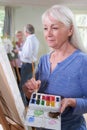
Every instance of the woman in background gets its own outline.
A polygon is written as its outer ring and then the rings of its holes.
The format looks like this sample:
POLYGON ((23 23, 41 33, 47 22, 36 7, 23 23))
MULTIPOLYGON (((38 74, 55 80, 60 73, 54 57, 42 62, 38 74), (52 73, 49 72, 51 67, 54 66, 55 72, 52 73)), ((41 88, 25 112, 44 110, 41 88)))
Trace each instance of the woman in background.
MULTIPOLYGON (((18 49, 16 50, 21 51, 24 44, 24 36, 22 31, 17 31, 16 34, 16 40, 17 38, 15 45, 15 49, 18 49)), ((21 61, 19 56, 17 54, 17 58, 15 60, 16 66, 15 64, 15 68, 14 66, 17 78, 17 82, 19 86, 20 80, 19 76, 21 75, 21 71, 22 61, 21 61), (18 67, 18 71, 17 69, 18 67)))

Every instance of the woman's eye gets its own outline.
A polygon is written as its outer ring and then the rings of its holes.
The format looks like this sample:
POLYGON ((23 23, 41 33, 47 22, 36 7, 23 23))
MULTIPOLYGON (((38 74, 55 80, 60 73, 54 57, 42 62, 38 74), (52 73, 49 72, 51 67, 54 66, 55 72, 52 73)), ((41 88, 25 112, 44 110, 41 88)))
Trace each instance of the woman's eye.
POLYGON ((54 27, 51 29, 58 30, 58 27, 54 27))
POLYGON ((45 30, 47 30, 46 26, 44 29, 45 30))

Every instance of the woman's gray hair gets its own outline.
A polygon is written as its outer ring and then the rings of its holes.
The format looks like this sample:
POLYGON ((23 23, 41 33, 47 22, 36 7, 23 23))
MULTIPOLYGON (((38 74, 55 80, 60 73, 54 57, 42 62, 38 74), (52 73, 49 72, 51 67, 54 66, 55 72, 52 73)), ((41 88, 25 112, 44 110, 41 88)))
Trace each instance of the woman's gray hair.
POLYGON ((30 34, 34 34, 35 32, 35 30, 33 26, 34 25, 28 24, 25 26, 25 31, 30 34))
POLYGON ((73 28, 73 33, 71 37, 70 38, 70 43, 74 45, 72 46, 74 46, 79 49, 83 51, 85 51, 83 44, 82 45, 80 34, 78 33, 79 31, 76 25, 76 24, 75 20, 74 15, 70 9, 69 8, 62 5, 55 5, 53 6, 44 12, 42 16, 42 24, 46 18, 50 18, 48 17, 50 16, 57 20, 61 22, 68 27, 68 28, 72 26, 73 28))

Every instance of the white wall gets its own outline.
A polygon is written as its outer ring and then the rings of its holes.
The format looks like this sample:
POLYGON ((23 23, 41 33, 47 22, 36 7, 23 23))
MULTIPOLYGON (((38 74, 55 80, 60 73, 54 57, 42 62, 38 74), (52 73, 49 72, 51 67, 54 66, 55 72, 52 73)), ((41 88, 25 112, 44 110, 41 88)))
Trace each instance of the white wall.
MULTIPOLYGON (((49 50, 47 45, 44 39, 42 25, 41 17, 43 13, 48 7, 40 6, 33 6, 35 5, 31 6, 27 5, 28 6, 24 6, 15 8, 15 13, 14 11, 15 17, 15 31, 18 30, 23 30, 24 25, 29 24, 27 23, 32 23, 30 24, 34 25, 36 32, 36 34, 40 42, 39 57, 43 54, 48 52, 49 50)), ((82 9, 84 10, 76 9, 72 8, 72 11, 75 13, 87 13, 87 10, 82 9)))
POLYGON ((39 56, 43 54, 44 53, 48 52, 48 48, 46 43, 44 39, 43 32, 42 24, 41 17, 41 16, 46 9, 45 7, 31 6, 27 6, 23 7, 19 7, 15 8, 15 31, 18 30, 23 30, 24 25, 28 24, 29 23, 33 25, 34 25, 36 32, 36 34, 40 42, 39 56))

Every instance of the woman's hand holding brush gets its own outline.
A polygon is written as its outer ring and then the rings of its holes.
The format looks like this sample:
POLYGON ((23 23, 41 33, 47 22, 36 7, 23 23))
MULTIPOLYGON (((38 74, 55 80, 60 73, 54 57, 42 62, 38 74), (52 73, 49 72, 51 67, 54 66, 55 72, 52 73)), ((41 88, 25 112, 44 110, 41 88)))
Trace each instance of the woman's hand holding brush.
POLYGON ((36 82, 35 78, 33 78, 29 80, 24 84, 23 89, 24 92, 27 98, 30 99, 30 97, 33 92, 37 92, 40 86, 41 82, 42 81, 38 80, 36 82))

